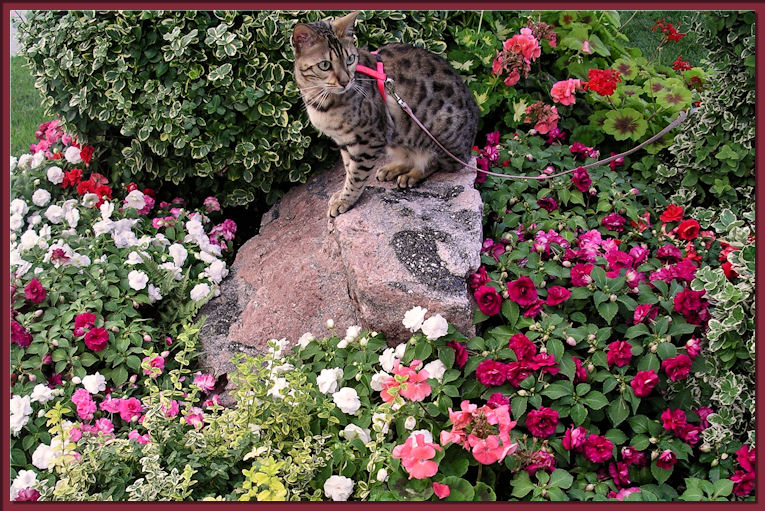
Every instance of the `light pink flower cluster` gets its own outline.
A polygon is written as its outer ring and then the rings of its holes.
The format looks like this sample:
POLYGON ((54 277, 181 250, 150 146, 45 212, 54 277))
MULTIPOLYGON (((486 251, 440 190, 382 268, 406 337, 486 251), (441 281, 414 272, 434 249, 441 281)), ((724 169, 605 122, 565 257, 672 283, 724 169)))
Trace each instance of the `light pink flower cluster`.
POLYGON ((149 366, 143 370, 145 375, 149 375, 152 379, 156 379, 160 375, 164 369, 165 360, 162 356, 158 355, 153 357, 145 357, 141 360, 149 366))
POLYGON ((420 433, 408 437, 404 444, 395 446, 391 454, 395 458, 401 459, 402 465, 409 475, 409 479, 415 478, 420 479, 431 477, 436 474, 438 468, 438 464, 432 460, 436 454, 436 450, 442 450, 442 448, 434 443, 426 441, 425 435, 420 433))
POLYGON ((209 237, 210 243, 218 246, 224 250, 227 248, 226 242, 233 240, 237 229, 236 223, 233 220, 227 219, 221 223, 216 225, 210 230, 209 237), (222 241, 218 238, 222 238, 222 241))
POLYGON ((195 375, 195 377, 193 381, 193 385, 197 386, 201 390, 207 392, 211 391, 215 385, 215 379, 212 375, 208 374, 202 373, 198 371, 195 375))
POLYGON ((449 443, 458 444, 471 451, 475 459, 480 463, 488 465, 502 460, 517 449, 517 444, 511 443, 509 433, 516 423, 510 419, 509 405, 502 405, 495 408, 486 405, 479 407, 465 399, 461 404, 460 412, 449 409, 449 414, 452 425, 451 431, 440 431, 440 443, 445 446, 449 443))
POLYGON ((78 416, 83 420, 89 420, 93 419, 93 414, 97 409, 95 401, 93 400, 89 391, 84 388, 79 388, 73 393, 71 400, 77 407, 78 416))
POLYGON ((553 85, 550 93, 554 101, 562 104, 563 105, 572 105, 576 103, 575 92, 578 90, 583 90, 582 84, 579 79, 567 79, 569 80, 558 81, 553 85))
POLYGON ((492 69, 492 73, 496 75, 500 75, 504 73, 508 74, 504 81, 506 85, 511 86, 516 84, 520 79, 522 75, 525 79, 528 75, 531 67, 531 62, 541 55, 541 48, 538 41, 533 34, 532 29, 525 27, 520 30, 520 34, 515 35, 504 42, 502 51, 498 52, 493 62, 492 69))
POLYGON ((390 402, 394 400, 396 394, 389 391, 392 389, 398 389, 397 395, 412 401, 423 401, 431 392, 431 388, 427 381, 430 375, 427 370, 416 370, 422 365, 422 361, 418 360, 413 360, 409 367, 401 365, 399 360, 395 360, 393 370, 394 376, 385 379, 382 384, 381 398, 386 402, 390 402))
POLYGON ((560 118, 556 107, 551 105, 546 105, 541 100, 526 108, 526 115, 524 119, 524 123, 535 123, 534 128, 537 132, 542 135, 546 134, 552 130, 557 128, 557 123, 560 118))

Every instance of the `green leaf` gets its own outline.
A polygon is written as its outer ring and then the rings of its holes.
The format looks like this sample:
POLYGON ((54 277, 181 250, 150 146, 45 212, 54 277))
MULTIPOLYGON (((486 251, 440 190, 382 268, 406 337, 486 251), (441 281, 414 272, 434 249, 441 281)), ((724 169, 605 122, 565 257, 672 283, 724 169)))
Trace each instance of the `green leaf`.
POLYGON ((478 482, 474 488, 475 495, 474 496, 474 501, 480 501, 484 502, 489 501, 496 501, 497 499, 496 495, 494 491, 491 487, 486 484, 482 482, 478 482))
POLYGON ((518 498, 522 498, 534 489, 535 485, 531 481, 527 472, 525 471, 520 471, 516 477, 511 481, 512 491, 512 496, 518 498))
POLYGON ((594 410, 598 410, 608 405, 609 401, 604 394, 595 390, 591 390, 588 394, 581 398, 581 401, 591 409, 594 410))
POLYGON ((507 320, 510 327, 515 325, 519 316, 519 306, 514 302, 510 300, 504 300, 501 307, 501 313, 507 320))
POLYGON ((613 426, 617 426, 626 419, 629 415, 629 408, 627 403, 621 395, 619 398, 611 402, 607 410, 607 414, 611 421, 613 426))
POLYGON ((565 470, 561 469, 556 469, 551 473, 548 485, 550 486, 567 489, 572 485, 573 481, 573 476, 565 470))
POLYGON ((674 466, 669 469, 665 469, 659 468, 656 464, 655 459, 651 464, 650 470, 652 474, 656 480, 659 485, 663 484, 671 475, 674 469, 674 466))
POLYGON ((558 399, 565 396, 570 396, 573 394, 573 390, 572 385, 570 381, 563 381, 559 382, 553 383, 548 387, 541 392, 541 394, 554 400, 558 399))
POLYGON ((662 342, 658 344, 656 352, 661 360, 664 360, 668 358, 671 358, 677 355, 677 349, 675 345, 669 342, 662 342))
POLYGON ((89 352, 84 352, 80 357, 80 362, 83 367, 89 367, 99 360, 91 353, 89 352))
POLYGON ((570 416, 575 426, 582 425, 588 414, 587 409, 582 404, 576 403, 571 408, 570 412, 570 416))
POLYGON ((601 317, 609 324, 611 324, 611 322, 618 311, 618 306, 616 303, 608 301, 600 304, 596 307, 601 317))
POLYGON ((449 501, 471 501, 474 499, 475 493, 471 484, 467 481, 461 478, 453 476, 446 476, 440 482, 449 486, 450 490, 450 495, 442 500, 449 501))
POLYGON ((119 386, 126 382, 128 378, 128 373, 124 366, 120 366, 116 368, 111 372, 111 379, 115 386, 119 386))

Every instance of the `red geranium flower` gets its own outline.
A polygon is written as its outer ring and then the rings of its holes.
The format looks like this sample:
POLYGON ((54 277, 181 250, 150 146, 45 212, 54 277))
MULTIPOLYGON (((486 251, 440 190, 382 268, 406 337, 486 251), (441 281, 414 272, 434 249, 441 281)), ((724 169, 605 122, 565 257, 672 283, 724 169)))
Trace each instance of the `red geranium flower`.
POLYGON ((594 91, 603 96, 608 96, 613 94, 617 85, 621 80, 619 72, 611 69, 600 70, 596 69, 592 69, 588 71, 589 81, 584 84, 584 88, 594 91))
POLYGON ((700 226, 698 222, 694 219, 689 219, 680 223, 677 228, 677 234, 678 238, 685 240, 691 240, 695 239, 698 235, 700 230, 700 226))

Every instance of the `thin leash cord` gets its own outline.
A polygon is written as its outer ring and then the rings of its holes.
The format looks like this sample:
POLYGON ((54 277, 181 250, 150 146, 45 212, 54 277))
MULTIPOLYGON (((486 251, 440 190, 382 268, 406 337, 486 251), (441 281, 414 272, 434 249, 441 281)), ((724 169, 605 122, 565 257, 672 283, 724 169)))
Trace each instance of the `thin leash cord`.
POLYGON ((688 111, 682 111, 678 117, 662 130, 652 137, 638 145, 626 151, 595 162, 572 169, 550 175, 542 174, 538 176, 527 176, 503 174, 487 171, 468 164, 453 154, 441 144, 419 120, 414 114, 406 102, 396 93, 393 80, 388 77, 386 84, 388 91, 396 100, 399 105, 426 134, 450 157, 464 166, 482 173, 493 176, 510 179, 525 179, 541 181, 558 177, 571 173, 581 168, 585 169, 606 164, 617 159, 628 155, 656 141, 683 122, 700 107, 693 107, 688 111))

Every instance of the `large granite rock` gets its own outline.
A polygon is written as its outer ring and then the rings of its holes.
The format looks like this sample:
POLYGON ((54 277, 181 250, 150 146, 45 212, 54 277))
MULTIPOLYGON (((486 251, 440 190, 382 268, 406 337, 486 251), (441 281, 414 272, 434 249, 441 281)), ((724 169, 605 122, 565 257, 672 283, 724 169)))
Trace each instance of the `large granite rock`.
POLYGON ((260 232, 239 249, 229 276, 221 285, 221 294, 206 305, 200 313, 208 316, 201 333, 205 364, 216 376, 232 370, 228 359, 237 352, 257 353, 265 350, 267 340, 286 338, 293 344, 307 331, 319 336, 327 334, 325 323, 331 317, 340 336, 352 324, 384 332, 391 345, 406 341, 412 335, 403 327, 402 318, 407 310, 416 305, 425 307, 432 313, 439 313, 467 335, 473 334, 471 298, 465 278, 477 270, 480 262, 482 203, 479 193, 473 187, 475 172, 465 169, 456 173, 436 173, 414 189, 398 190, 392 183, 379 183, 372 178, 360 200, 351 210, 334 219, 327 219, 326 213, 329 196, 342 185, 344 174, 342 162, 289 192, 262 219, 260 232))

